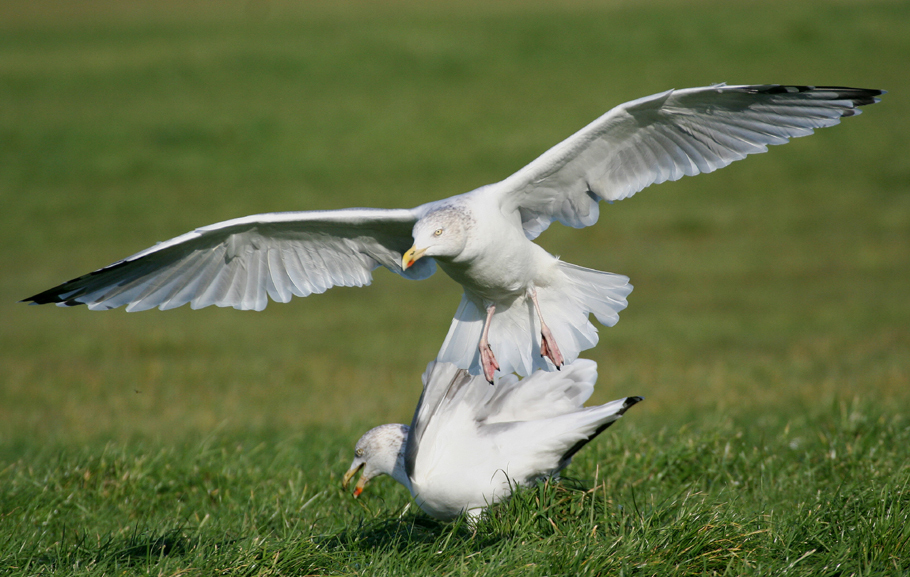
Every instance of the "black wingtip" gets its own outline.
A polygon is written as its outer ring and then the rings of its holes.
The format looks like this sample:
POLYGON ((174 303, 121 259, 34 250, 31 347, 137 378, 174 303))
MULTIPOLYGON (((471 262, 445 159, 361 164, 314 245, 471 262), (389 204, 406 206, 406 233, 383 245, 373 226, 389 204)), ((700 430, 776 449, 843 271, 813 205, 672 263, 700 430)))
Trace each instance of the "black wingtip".
POLYGON ((41 298, 43 293, 39 293, 39 294, 17 301, 19 303, 28 303, 29 305, 33 305, 48 304, 54 301, 49 300, 45 300, 41 298))
POLYGON ((55 304, 62 306, 71 307, 86 304, 78 299, 89 292, 89 284, 97 275, 109 273, 114 270, 127 266, 132 261, 122 260, 102 268, 72 279, 18 302, 29 302, 36 305, 55 304))
POLYGON ((65 288, 68 283, 64 284, 42 292, 17 302, 22 303, 27 303, 30 305, 56 304, 60 306, 72 307, 84 304, 84 303, 77 301, 72 298, 81 295, 83 291, 66 291, 65 288))
POLYGON ((638 396, 632 396, 626 398, 623 406, 619 414, 621 415, 625 413, 629 408, 640 402, 644 400, 644 397, 638 396))
MULTIPOLYGON (((886 94, 886 90, 847 87, 841 86, 780 85, 757 85, 746 87, 747 91, 756 94, 799 94, 824 100, 849 100, 855 107, 868 105, 880 102, 879 96, 886 94)), ((856 114, 860 111, 849 109, 843 116, 851 116, 856 114)))
POLYGON ((30 305, 36 305, 47 304, 52 303, 57 301, 49 299, 43 297, 47 291, 44 293, 39 293, 30 297, 25 298, 16 302, 21 303, 26 303, 30 305))
MULTIPOLYGON (((571 458, 582 448, 591 441, 616 422, 618 420, 614 419, 599 426, 589 437, 582 439, 577 442, 564 453, 560 462, 566 466, 571 458)), ((616 414, 621 416, 631 407, 645 399, 640 396, 632 396, 625 399, 623 406, 616 414)))

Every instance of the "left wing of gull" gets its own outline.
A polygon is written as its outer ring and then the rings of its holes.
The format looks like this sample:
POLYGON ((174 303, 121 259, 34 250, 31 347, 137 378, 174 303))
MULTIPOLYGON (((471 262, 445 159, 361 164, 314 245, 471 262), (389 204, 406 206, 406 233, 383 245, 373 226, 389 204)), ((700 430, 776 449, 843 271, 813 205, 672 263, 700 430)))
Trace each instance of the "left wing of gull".
POLYGON ((860 114, 860 106, 878 102, 881 90, 839 87, 759 85, 720 85, 669 91, 637 99, 616 107, 557 145, 505 180, 487 187, 490 194, 499 194, 504 210, 519 210, 526 237, 534 239, 555 220, 576 228, 593 225, 599 217, 599 200, 613 201, 626 198, 652 184, 713 171, 751 154, 765 152, 768 145, 785 144, 790 138, 811 135, 814 129, 838 124, 841 118, 860 114))
POLYGON ((190 303, 193 309, 212 305, 247 310, 263 310, 270 298, 277 302, 288 302, 292 297, 320 293, 334 286, 361 286, 371 284, 372 270, 381 265, 406 278, 420 280, 435 272, 435 261, 423 258, 405 272, 400 265, 402 254, 412 245, 412 229, 418 217, 414 210, 360 209, 273 213, 248 216, 203 227, 161 243, 115 263, 25 299, 35 304, 55 303, 59 306, 87 305, 91 310, 105 310, 126 305, 128 312, 157 308, 164 310, 190 303))

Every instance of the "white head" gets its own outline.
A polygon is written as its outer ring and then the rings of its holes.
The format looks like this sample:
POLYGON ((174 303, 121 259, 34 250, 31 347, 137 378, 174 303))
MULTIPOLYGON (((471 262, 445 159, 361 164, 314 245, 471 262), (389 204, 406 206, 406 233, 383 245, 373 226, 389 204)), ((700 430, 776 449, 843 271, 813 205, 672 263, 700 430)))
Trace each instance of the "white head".
POLYGON ((401 424, 386 424, 371 429, 360 438, 355 447, 355 457, 349 469, 343 477, 343 486, 346 490, 351 479, 362 468, 362 472, 354 490, 354 496, 358 497, 370 480, 375 477, 384 474, 389 475, 410 489, 404 462, 405 447, 408 435, 409 427, 401 424))
POLYGON ((469 230, 474 222, 473 217, 466 208, 455 206, 448 206, 432 212, 417 221, 413 229, 414 245, 404 255, 402 261, 402 268, 406 270, 416 261, 423 256, 438 257, 445 259, 452 259, 458 256, 465 247, 469 230))

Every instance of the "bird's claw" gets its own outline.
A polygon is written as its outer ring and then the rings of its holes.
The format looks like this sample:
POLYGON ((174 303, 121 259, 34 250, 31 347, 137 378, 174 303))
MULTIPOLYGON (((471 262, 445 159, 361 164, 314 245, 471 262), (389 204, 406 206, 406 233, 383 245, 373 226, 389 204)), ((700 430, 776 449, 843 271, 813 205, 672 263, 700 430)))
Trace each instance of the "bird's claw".
POLYGON ((488 343, 480 347, 481 360, 484 376, 490 384, 494 384, 494 372, 500 369, 500 366, 496 360, 492 350, 488 343))
POLYGON ((559 371, 564 363, 564 358, 560 351, 552 334, 547 328, 542 333, 541 347, 540 348, 542 357, 546 357, 550 359, 559 371))

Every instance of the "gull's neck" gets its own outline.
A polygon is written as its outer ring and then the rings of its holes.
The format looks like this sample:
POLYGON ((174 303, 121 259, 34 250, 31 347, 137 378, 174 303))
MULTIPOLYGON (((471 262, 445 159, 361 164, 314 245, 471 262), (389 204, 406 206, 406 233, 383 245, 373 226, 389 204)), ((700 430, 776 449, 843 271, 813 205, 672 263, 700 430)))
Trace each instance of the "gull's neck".
POLYGON ((409 431, 409 427, 405 425, 391 424, 375 428, 381 449, 376 455, 374 465, 379 472, 389 475, 413 493, 411 483, 406 472, 405 457, 406 448, 409 431))

